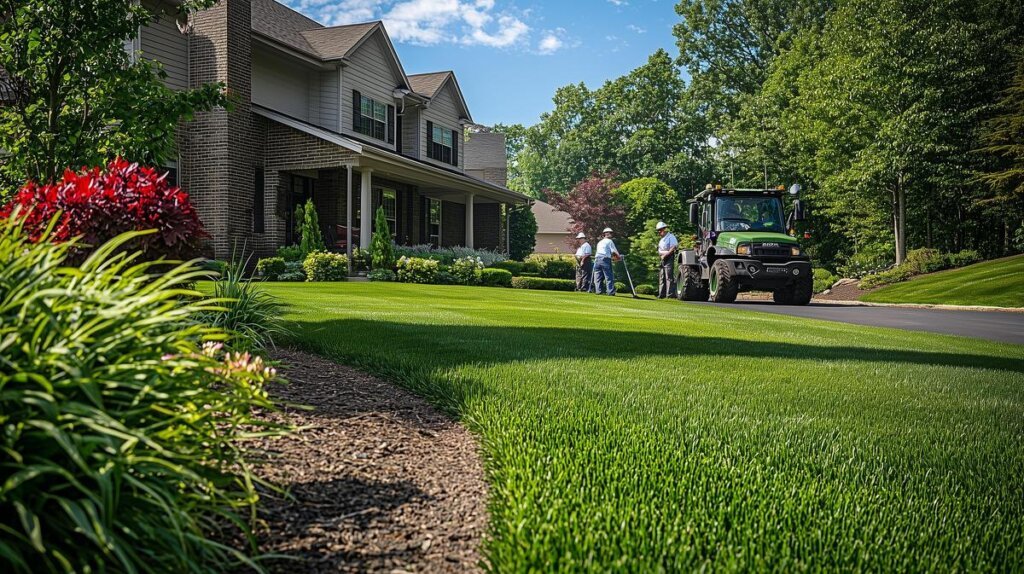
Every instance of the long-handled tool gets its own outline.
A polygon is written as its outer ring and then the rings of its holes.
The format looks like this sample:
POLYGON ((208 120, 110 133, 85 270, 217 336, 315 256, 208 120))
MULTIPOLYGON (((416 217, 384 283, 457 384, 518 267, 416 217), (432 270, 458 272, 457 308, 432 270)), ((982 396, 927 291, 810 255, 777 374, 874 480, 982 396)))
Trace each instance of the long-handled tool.
POLYGON ((623 267, 625 270, 629 284, 632 296, 635 299, 640 299, 636 293, 626 261, 625 255, 621 255, 622 259, 623 267))

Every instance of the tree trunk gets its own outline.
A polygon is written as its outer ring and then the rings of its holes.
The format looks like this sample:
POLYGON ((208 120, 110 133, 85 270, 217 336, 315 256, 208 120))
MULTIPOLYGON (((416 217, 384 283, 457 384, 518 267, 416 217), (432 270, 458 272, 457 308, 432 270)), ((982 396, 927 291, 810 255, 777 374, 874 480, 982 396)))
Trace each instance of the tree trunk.
POLYGON ((906 221, 906 202, 905 191, 901 175, 898 190, 898 230, 896 250, 897 264, 902 263, 906 257, 906 231, 905 227, 906 221))

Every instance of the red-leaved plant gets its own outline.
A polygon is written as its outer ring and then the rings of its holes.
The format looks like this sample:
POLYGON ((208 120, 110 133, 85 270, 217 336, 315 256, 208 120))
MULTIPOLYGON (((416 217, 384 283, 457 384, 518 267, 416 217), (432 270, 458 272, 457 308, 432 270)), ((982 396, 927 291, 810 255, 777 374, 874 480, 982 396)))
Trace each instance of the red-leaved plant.
POLYGON ((88 246, 97 246, 124 232, 155 229, 156 233, 140 236, 127 245, 125 249, 142 251, 148 261, 163 257, 174 259, 187 259, 199 254, 201 240, 207 236, 187 193, 167 182, 167 174, 116 157, 104 170, 96 168, 75 172, 67 169, 60 181, 45 184, 29 181, 0 211, 0 218, 9 218, 14 214, 23 219, 24 231, 33 242, 38 240, 55 216, 60 213, 54 232, 47 238, 52 241, 63 241, 80 236, 85 246, 76 253, 76 259, 88 256, 88 246))

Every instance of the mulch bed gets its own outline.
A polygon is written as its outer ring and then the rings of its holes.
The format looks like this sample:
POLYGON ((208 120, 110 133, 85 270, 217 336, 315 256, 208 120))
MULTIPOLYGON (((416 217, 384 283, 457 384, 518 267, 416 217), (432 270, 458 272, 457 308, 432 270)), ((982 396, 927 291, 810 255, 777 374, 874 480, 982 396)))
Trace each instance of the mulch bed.
POLYGON ((271 572, 467 572, 480 571, 478 547, 486 528, 486 487, 477 444, 467 429, 448 418, 420 398, 385 381, 307 353, 283 349, 273 353, 290 384, 271 386, 271 394, 282 401, 313 406, 314 411, 288 407, 266 417, 274 421, 304 427, 288 437, 258 440, 255 446, 268 454, 256 471, 260 476, 287 489, 289 497, 263 491, 259 516, 266 524, 258 533, 261 551, 290 557, 269 562, 271 572))
POLYGON ((830 289, 828 293, 816 294, 813 299, 827 301, 857 301, 860 297, 878 289, 877 287, 873 289, 863 290, 859 288, 857 282, 843 284, 830 289))

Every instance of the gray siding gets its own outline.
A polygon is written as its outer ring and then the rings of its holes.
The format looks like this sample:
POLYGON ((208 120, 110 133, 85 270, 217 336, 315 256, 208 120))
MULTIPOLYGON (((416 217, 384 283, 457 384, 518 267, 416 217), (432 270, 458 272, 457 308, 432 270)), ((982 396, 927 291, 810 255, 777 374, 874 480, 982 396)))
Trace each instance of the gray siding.
POLYGON ((340 77, 337 69, 319 73, 319 81, 317 86, 317 96, 319 108, 319 125, 327 129, 338 132, 339 126, 338 122, 339 112, 338 83, 340 77))
POLYGON ((403 116, 403 155, 415 158, 423 157, 420 152, 421 146, 421 140, 420 138, 422 130, 421 123, 422 122, 420 109, 416 108, 407 107, 403 116))
POLYGON ((254 49, 252 67, 252 102, 305 121, 310 121, 310 83, 310 76, 315 76, 296 64, 265 52, 257 52, 254 49))
POLYGON ((160 62, 168 75, 164 82, 170 89, 183 90, 188 88, 188 37, 179 32, 175 19, 175 13, 171 10, 160 9, 156 5, 146 2, 144 6, 156 15, 150 25, 142 29, 140 34, 139 43, 143 57, 149 60, 160 62))
POLYGON ((458 121, 460 117, 451 83, 449 82, 430 102, 429 107, 424 110, 420 124, 420 146, 421 157, 427 161, 441 166, 452 167, 448 164, 428 158, 426 150, 427 139, 426 122, 431 121, 434 125, 456 131, 460 139, 458 147, 459 155, 458 168, 462 169, 464 165, 464 157, 465 141, 458 121))
MULTIPOLYGON (((394 105, 393 90, 403 82, 393 70, 391 55, 379 32, 376 32, 350 57, 350 65, 343 69, 342 133, 352 134, 360 138, 369 137, 353 131, 353 89, 364 95, 385 104, 394 105)), ((394 150, 394 145, 380 140, 373 140, 379 144, 394 150)))

